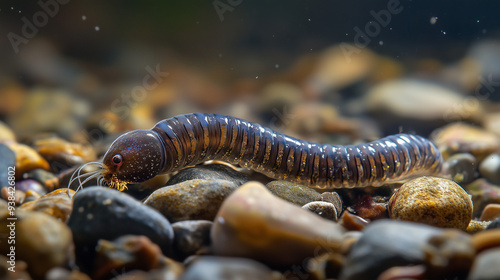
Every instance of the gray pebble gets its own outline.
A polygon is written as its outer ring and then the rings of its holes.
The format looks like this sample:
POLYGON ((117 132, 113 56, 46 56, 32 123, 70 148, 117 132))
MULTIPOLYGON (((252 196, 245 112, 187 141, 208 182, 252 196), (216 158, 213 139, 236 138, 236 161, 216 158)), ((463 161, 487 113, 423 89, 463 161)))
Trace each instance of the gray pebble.
POLYGON ((265 187, 270 190, 272 194, 294 204, 301 206, 314 201, 321 201, 321 195, 316 191, 310 188, 300 184, 286 181, 278 180, 270 182, 265 187))
POLYGON ((479 169, 481 176, 485 178, 490 182, 497 185, 500 184, 500 154, 491 154, 483 160, 479 166, 479 169))
POLYGON ((475 261, 467 279, 470 280, 487 280, 499 279, 500 275, 500 248, 494 248, 489 250, 488 250, 481 253, 476 257, 475 261))
POLYGON ((187 168, 180 171, 175 175, 167 182, 166 186, 175 185, 187 181, 197 179, 224 180, 233 182, 238 185, 241 185, 247 182, 248 180, 247 176, 239 172, 228 166, 220 164, 210 164, 208 165, 200 165, 193 167, 187 168))
POLYGON ((488 229, 495 229, 500 228, 500 218, 498 218, 494 220, 485 228, 488 229))
POLYGON ((209 248, 211 243, 210 238, 210 231, 212 227, 213 223, 209 221, 200 220, 196 221, 182 221, 171 224, 174 231, 174 241, 173 243, 174 253, 177 259, 181 261, 185 259, 189 256, 194 255, 205 249, 209 248))
POLYGON ((68 225, 73 233, 73 237, 75 245, 75 251, 77 263, 83 271, 89 271, 93 265, 95 253, 95 247, 99 239, 112 240, 124 235, 143 235, 147 237, 154 243, 158 245, 166 256, 171 256, 173 236, 173 230, 168 220, 158 212, 151 208, 142 204, 127 194, 112 189, 100 187, 88 187, 77 193, 74 197, 74 204, 72 213, 68 221, 68 225))
POLYGON ((302 208, 310 211, 326 219, 331 220, 336 222, 338 217, 336 208, 335 207, 332 203, 321 201, 314 201, 302 206, 302 208))
POLYGON ((420 264, 424 263, 426 257, 424 253, 423 248, 431 237, 439 235, 443 230, 438 228, 421 224, 400 221, 384 220, 377 220, 368 225, 363 232, 363 236, 353 245, 347 258, 346 263, 342 271, 340 279, 347 279, 351 280, 362 279, 376 279, 383 272, 389 268, 395 266, 402 266, 420 264))
POLYGON ((156 209, 172 222, 187 220, 207 220, 212 221, 215 217, 220 206, 226 197, 240 186, 231 181, 223 180, 206 180, 197 179, 182 182, 178 184, 161 188, 153 192, 143 203, 156 209))
POLYGON ((232 280, 236 279, 241 280, 252 280, 257 279, 261 280, 272 279, 276 279, 273 272, 266 266, 256 261, 249 259, 205 256, 199 258, 191 264, 181 278, 181 280, 211 280, 215 279, 222 280, 232 280))
POLYGON ((462 185, 470 184, 476 177, 477 169, 477 160, 472 154, 468 153, 460 153, 454 155, 447 159, 444 165, 447 172, 454 181, 462 185))

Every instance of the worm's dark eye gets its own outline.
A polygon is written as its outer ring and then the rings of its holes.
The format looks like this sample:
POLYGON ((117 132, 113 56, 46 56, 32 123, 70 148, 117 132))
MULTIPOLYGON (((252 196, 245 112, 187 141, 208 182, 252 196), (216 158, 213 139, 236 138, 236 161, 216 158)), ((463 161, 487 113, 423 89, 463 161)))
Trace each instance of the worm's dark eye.
POLYGON ((112 159, 112 162, 116 165, 120 165, 122 162, 122 156, 118 154, 116 155, 114 155, 112 159))

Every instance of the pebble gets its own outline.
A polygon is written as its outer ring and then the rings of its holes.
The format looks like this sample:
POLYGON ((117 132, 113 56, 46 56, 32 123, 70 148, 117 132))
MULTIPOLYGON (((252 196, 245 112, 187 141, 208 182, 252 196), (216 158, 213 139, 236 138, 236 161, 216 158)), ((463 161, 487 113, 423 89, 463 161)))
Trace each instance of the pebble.
POLYGON ((468 153, 458 153, 450 157, 445 161, 443 169, 446 170, 443 172, 450 176, 452 180, 462 185, 470 184, 477 176, 477 166, 478 166, 476 158, 472 154, 468 153))
POLYGON ((215 279, 222 280, 230 280, 234 279, 249 280, 253 279, 266 280, 275 280, 279 279, 277 274, 264 265, 253 260, 241 258, 230 258, 209 256, 205 256, 199 258, 191 264, 179 280, 211 280, 215 279))
POLYGON ((489 224, 486 228, 487 229, 500 229, 500 218, 498 218, 496 219, 489 224))
POLYGON ((486 179, 490 182, 497 185, 500 185, 500 154, 496 153, 488 156, 480 163, 479 167, 479 171, 482 177, 486 179))
POLYGON ((491 112, 487 114, 486 114, 483 120, 482 125, 485 129, 498 135, 500 135, 500 113, 498 112, 491 112))
POLYGON ((308 203, 315 201, 321 201, 321 195, 316 191, 310 188, 300 184, 281 180, 278 180, 267 183, 266 187, 271 193, 280 198, 297 205, 302 206, 308 203))
POLYGON ((390 217, 396 220, 401 220, 417 222, 444 228, 455 228, 465 230, 472 218, 472 214, 473 208, 471 199, 468 193, 456 183, 450 180, 434 177, 420 177, 404 183, 393 195, 390 199, 388 208, 390 217))
POLYGON ((4 122, 0 121, 0 142, 15 142, 16 140, 15 134, 14 133, 4 122))
MULTIPOLYGON (((0 171, 0 189, 4 187, 8 187, 10 186, 9 182, 13 180, 9 180, 9 168, 11 168, 15 167, 16 162, 16 158, 15 154, 7 145, 3 144, 0 143, 0 167, 2 171, 1 173, 0 171)), ((16 170, 12 170, 13 173, 16 173, 16 170)))
POLYGON ((218 213, 211 234, 214 254, 220 256, 246 257, 272 265, 290 265, 301 263, 305 258, 328 251, 332 253, 339 252, 341 238, 344 230, 340 225, 322 218, 293 204, 276 197, 261 184, 256 182, 249 182, 238 189, 225 200, 218 213))
POLYGON ((492 221, 498 218, 500 218, 500 204, 488 204, 483 210, 479 220, 484 221, 492 221))
POLYGON ((340 218, 339 219, 338 223, 345 228, 350 231, 360 231, 364 229, 369 223, 370 222, 356 215, 352 214, 348 211, 344 211, 340 218))
POLYGON ((182 221, 171 224, 174 231, 173 249, 176 259, 183 260, 190 256, 208 252, 211 245, 210 232, 214 222, 209 221, 199 220, 197 221, 182 221))
POLYGON ((249 180, 245 175, 226 165, 218 164, 210 164, 206 165, 200 165, 193 167, 187 168, 180 171, 175 175, 168 181, 167 186, 174 185, 187 181, 196 179, 217 180, 224 180, 233 182, 239 186, 247 182, 249 180))
POLYGON ((16 179, 21 179, 23 174, 28 172, 34 169, 39 169, 50 170, 50 166, 48 162, 42 157, 32 148, 26 145, 17 143, 13 143, 9 145, 9 149, 13 150, 16 155, 16 179))
POLYGON ((470 272, 467 279, 470 280, 475 280, 498 279, 500 272, 500 248, 496 248, 481 253, 477 256, 470 272))
MULTIPOLYGON (((25 198, 25 192, 20 190, 15 190, 14 195, 14 199, 10 201, 12 201, 17 206, 21 205, 24 202, 25 198)), ((0 192, 1 196, 5 198, 11 198, 12 196, 12 189, 10 189, 7 187, 3 187, 0 192)))
POLYGON ((235 182, 224 180, 196 179, 194 180, 184 181, 175 185, 163 187, 153 192, 143 203, 157 210, 170 221, 174 222, 186 220, 207 220, 212 221, 215 217, 224 199, 238 187, 235 182))
POLYGON ((481 211, 489 204, 495 203, 496 204, 500 204, 500 187, 493 185, 484 179, 481 178, 474 181, 470 184, 463 188, 471 195, 474 207, 473 217, 477 217, 481 215, 481 211))
POLYGON ((23 204, 18 208, 23 209, 30 211, 35 211, 44 213, 49 215, 55 218, 64 223, 68 220, 73 208, 73 202, 72 198, 76 192, 72 190, 63 189, 59 189, 45 195, 34 201, 29 202, 23 204))
MULTIPOLYGON (((390 268, 396 266, 403 266, 420 264, 424 264, 429 257, 425 251, 435 253, 426 247, 431 246, 439 248, 439 242, 434 245, 428 245, 430 239, 435 238, 442 240, 441 236, 445 231, 456 231, 459 240, 468 238, 467 234, 453 230, 446 230, 422 224, 401 221, 385 220, 376 220, 366 227, 361 237, 352 247, 347 257, 346 262, 339 279, 343 280, 346 279, 352 280, 363 279, 376 279, 381 273, 390 268)), ((467 247, 465 252, 474 252, 472 249, 467 247)), ((455 258, 455 254, 450 254, 450 259, 455 258)))
POLYGON ((337 222, 338 217, 337 210, 333 204, 328 202, 320 201, 313 201, 301 207, 304 209, 311 211, 311 212, 316 214, 323 218, 337 222))
POLYGON ((416 129, 420 133, 427 133, 436 128, 452 120, 476 120, 482 115, 482 108, 479 106, 472 107, 460 110, 456 110, 455 104, 462 104, 467 100, 458 92, 440 85, 418 80, 403 79, 388 81, 375 86, 365 95, 365 102, 368 111, 374 113, 380 124, 386 127, 386 130, 399 126, 403 123, 410 124, 412 129, 416 129))
POLYGON ((484 230, 487 229, 492 222, 490 221, 483 221, 471 220, 466 230, 466 232, 471 234, 479 232, 484 230))
MULTIPOLYGON (((72 237, 70 229, 63 223, 48 215, 42 213, 25 211, 19 209, 15 211, 16 222, 15 220, 15 255, 16 263, 21 260, 25 261, 28 265, 27 270, 34 279, 44 279, 45 274, 53 267, 64 266, 68 264, 70 260, 70 249, 72 245, 72 237)), ((11 234, 8 226, 11 222, 6 219, 11 216, 7 210, 0 213, 0 235, 7 236, 11 234)), ((1 241, 0 246, 1 255, 5 256, 10 253, 9 244, 1 241)))
POLYGON ((476 126, 463 123, 452 123, 433 132, 431 139, 441 152, 445 159, 452 154, 461 153, 469 153, 473 155, 479 163, 487 156, 496 151, 500 150, 500 136, 476 126))
POLYGON ((148 271, 160 268, 165 265, 164 257, 160 248, 145 236, 125 235, 111 241, 102 239, 98 241, 96 248, 96 256, 92 274, 91 272, 92 279, 110 279, 118 273, 122 273, 133 270, 137 270, 148 271))
POLYGON ((164 255, 169 256, 172 250, 173 230, 168 220, 155 210, 143 204, 126 194, 112 189, 100 187, 89 187, 80 191, 74 197, 73 210, 67 223, 72 230, 75 247, 76 261, 80 268, 85 272, 90 272, 94 261, 95 247, 99 239, 112 240, 124 235, 143 235, 147 237, 161 248, 164 255))
POLYGON ((95 161, 98 157, 92 147, 76 143, 71 143, 63 139, 56 137, 51 137, 49 138, 39 139, 34 142, 34 147, 37 152, 50 162, 54 169, 59 171, 73 166, 80 165, 87 162, 95 161))
POLYGON ((52 173, 47 171, 43 169, 34 169, 24 174, 23 177, 25 179, 32 179, 37 181, 43 185, 47 190, 51 191, 55 189, 59 188, 60 185, 59 178, 52 173))
POLYGON ((342 212, 343 208, 343 204, 341 199, 337 192, 324 192, 322 193, 321 194, 321 201, 332 203, 335 206, 338 217, 342 212))
POLYGON ((493 248, 500 247, 500 229, 496 228, 498 229, 490 229, 480 232, 476 233, 472 235, 472 243, 474 248, 477 253, 488 250, 493 248))
POLYGON ((39 194, 43 195, 47 193, 47 189, 41 184, 38 182, 34 180, 28 179, 24 180, 23 180, 16 182, 16 191, 22 191, 24 192, 33 191, 39 194))
POLYGON ((43 88, 34 88, 28 95, 22 107, 17 114, 13 115, 11 119, 11 124, 15 131, 17 136, 21 138, 30 136, 49 131, 68 139, 74 132, 81 129, 79 124, 85 117, 89 115, 90 107, 87 101, 81 99, 78 100, 71 94, 62 90, 55 90, 43 88))

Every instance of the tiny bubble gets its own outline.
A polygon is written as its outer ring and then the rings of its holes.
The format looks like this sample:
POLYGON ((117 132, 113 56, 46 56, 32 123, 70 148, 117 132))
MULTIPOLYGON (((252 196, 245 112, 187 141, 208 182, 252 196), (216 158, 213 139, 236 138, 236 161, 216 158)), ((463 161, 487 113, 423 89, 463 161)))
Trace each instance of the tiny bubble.
POLYGON ((431 17, 430 20, 430 24, 434 25, 437 21, 438 19, 438 17, 431 17))
POLYGON ((86 20, 86 16, 84 15, 82 15, 82 20, 85 21, 86 20))
POLYGON ((385 43, 382 41, 383 40, 379 41, 379 45, 381 45, 381 46, 385 43))
POLYGON ((258 77, 260 76, 256 76, 256 79, 260 78, 258 77))
POLYGON ((446 32, 442 30, 441 29, 441 33, 444 35, 446 35, 446 32))
POLYGON ((479 20, 475 21, 478 23, 481 21, 479 20))
POLYGON ((393 28, 392 27, 388 29, 390 29, 392 32, 393 28))
POLYGON ((275 64, 275 68, 279 68, 279 64, 275 64))
POLYGON ((15 7, 11 6, 11 10, 14 10, 14 8, 15 7))
POLYGON ((100 29, 100 27, 99 26, 95 26, 95 31, 99 31, 100 29))
POLYGON ((312 19, 308 19, 309 23, 311 20, 312 19))
POLYGON ((223 217, 218 217, 218 222, 221 224, 225 224, 225 221, 223 217))

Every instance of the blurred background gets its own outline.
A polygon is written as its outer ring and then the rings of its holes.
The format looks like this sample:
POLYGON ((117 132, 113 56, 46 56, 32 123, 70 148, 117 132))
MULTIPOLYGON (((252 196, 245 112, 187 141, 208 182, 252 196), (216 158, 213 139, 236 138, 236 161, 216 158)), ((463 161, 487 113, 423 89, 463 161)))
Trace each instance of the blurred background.
POLYGON ((127 130, 152 127, 158 120, 189 112, 223 113, 254 121, 299 138, 333 144, 356 143, 399 132, 417 133, 427 137, 438 128, 450 123, 460 121, 482 126, 495 133, 500 132, 500 116, 497 112, 500 100, 500 23, 497 12, 500 8, 499 1, 293 1, 274 2, 238 0, 192 1, 114 1, 42 0, 38 1, 2 1, 0 7, 0 107, 2 126, 12 129, 17 141, 29 143, 43 135, 54 135, 73 142, 92 144, 101 155, 116 136, 127 130))

